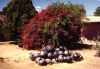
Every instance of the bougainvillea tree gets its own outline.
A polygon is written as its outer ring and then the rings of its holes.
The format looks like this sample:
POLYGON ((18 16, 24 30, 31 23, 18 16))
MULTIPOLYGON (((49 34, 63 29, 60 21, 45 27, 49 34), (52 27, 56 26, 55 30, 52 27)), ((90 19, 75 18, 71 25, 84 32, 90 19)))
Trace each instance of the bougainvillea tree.
POLYGON ((46 8, 48 9, 43 10, 39 13, 33 18, 30 21, 26 26, 22 32, 21 36, 22 40, 22 45, 23 47, 28 49, 30 47, 34 47, 35 49, 40 48, 49 44, 51 44, 53 46, 57 46, 61 45, 65 46, 78 41, 80 36, 80 30, 82 26, 81 25, 81 20, 83 16, 83 13, 86 13, 81 11, 79 5, 68 4, 60 3, 54 3, 50 5, 46 8))

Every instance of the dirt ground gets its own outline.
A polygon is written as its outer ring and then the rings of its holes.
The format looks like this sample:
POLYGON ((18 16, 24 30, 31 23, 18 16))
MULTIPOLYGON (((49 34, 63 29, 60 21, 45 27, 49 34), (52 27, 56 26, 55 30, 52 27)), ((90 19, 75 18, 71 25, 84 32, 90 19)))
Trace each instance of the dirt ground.
POLYGON ((1 43, 0 41, 0 69, 99 69, 100 67, 100 58, 98 57, 96 57, 94 56, 96 52, 96 50, 82 49, 84 50, 74 50, 74 52, 76 51, 80 53, 81 53, 84 58, 85 59, 81 61, 68 64, 69 63, 56 63, 52 65, 42 66, 37 65, 36 63, 30 60, 29 61, 28 55, 29 57, 29 53, 34 52, 32 53, 36 53, 39 51, 31 50, 27 51, 29 50, 23 50, 16 45, 12 44, 10 44, 7 42, 3 42, 1 43))

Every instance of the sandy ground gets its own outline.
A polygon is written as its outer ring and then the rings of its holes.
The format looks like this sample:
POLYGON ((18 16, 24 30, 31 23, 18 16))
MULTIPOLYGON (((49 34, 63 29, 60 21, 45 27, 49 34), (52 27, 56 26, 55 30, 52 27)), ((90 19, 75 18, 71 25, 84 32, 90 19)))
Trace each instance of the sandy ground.
POLYGON ((84 49, 82 50, 73 50, 76 51, 82 54, 84 58, 84 60, 78 62, 70 63, 72 64, 64 63, 57 63, 52 65, 42 66, 37 65, 36 63, 30 60, 29 61, 28 55, 29 57, 29 53, 34 52, 32 53, 37 53, 38 51, 33 50, 27 51, 29 50, 23 50, 16 45, 10 44, 7 42, 2 43, 4 42, 0 43, 0 69, 100 69, 100 58, 98 57, 96 57, 94 56, 96 52, 95 50, 84 49))

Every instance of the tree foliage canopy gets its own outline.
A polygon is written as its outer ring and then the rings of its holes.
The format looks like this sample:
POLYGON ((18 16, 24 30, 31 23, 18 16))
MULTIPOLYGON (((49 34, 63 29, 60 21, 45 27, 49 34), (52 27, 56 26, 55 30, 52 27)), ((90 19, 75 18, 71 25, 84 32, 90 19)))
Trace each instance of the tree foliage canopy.
POLYGON ((15 39, 18 37, 21 32, 21 31, 25 25, 26 23, 27 25, 28 20, 36 14, 37 12, 33 5, 31 0, 12 0, 11 2, 7 4, 7 6, 3 8, 3 13, 4 13, 6 17, 3 27, 4 25, 4 30, 6 31, 3 31, 3 35, 4 34, 6 39, 8 40, 15 39))
POLYGON ((97 7, 94 13, 95 16, 100 16, 100 7, 97 7))

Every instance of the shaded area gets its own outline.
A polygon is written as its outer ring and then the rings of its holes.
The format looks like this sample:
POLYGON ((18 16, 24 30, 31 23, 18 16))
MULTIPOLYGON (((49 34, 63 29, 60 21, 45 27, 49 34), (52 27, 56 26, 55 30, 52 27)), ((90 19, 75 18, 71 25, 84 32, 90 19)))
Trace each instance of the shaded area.
POLYGON ((9 42, 9 44, 13 44, 18 45, 17 41, 11 41, 13 42, 9 42))
MULTIPOLYGON (((72 43, 74 44, 66 45, 64 46, 67 47, 68 50, 78 50, 87 49, 91 49, 92 47, 92 45, 85 44, 77 43, 72 43)), ((23 46, 18 45, 20 44, 20 41, 16 40, 18 41, 13 41, 9 42, 9 44, 13 44, 17 45, 22 48, 23 46)), ((30 47, 29 46, 28 50, 34 50, 34 46, 30 47)), ((38 50, 39 50, 39 49, 38 48, 38 50)))
POLYGON ((91 49, 92 47, 92 45, 83 44, 77 43, 75 43, 67 47, 69 50, 78 50, 87 49, 91 49))

